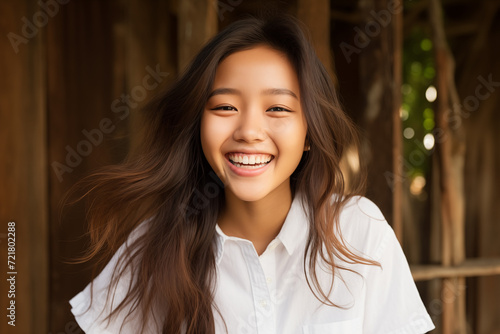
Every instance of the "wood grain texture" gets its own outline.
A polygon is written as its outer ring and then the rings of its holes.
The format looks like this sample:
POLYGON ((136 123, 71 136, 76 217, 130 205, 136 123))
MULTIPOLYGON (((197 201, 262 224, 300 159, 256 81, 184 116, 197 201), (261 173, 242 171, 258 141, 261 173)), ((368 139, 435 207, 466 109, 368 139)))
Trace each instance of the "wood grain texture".
POLYGON ((178 13, 178 68, 182 72, 194 56, 209 39, 217 33, 218 22, 217 15, 217 3, 210 0, 184 0, 179 2, 178 13))
POLYGON ((120 161, 117 152, 127 152, 127 143, 113 140, 117 134, 116 130, 119 119, 110 107, 115 98, 113 86, 121 82, 114 82, 113 71, 115 66, 124 66, 114 63, 113 32, 113 23, 119 13, 111 2, 92 0, 70 2, 61 9, 58 15, 53 18, 47 28, 47 77, 48 113, 48 161, 50 168, 48 175, 50 186, 50 237, 51 267, 50 332, 55 333, 65 332, 67 327, 74 325, 74 318, 70 311, 69 300, 90 281, 91 263, 84 265, 73 265, 67 263, 85 251, 88 240, 83 237, 86 230, 85 213, 83 203, 67 208, 61 217, 61 200, 74 183, 101 166, 120 161), (67 166, 70 170, 59 175, 54 168, 55 162, 67 166), (105 119, 109 120, 107 128, 100 126, 105 119), (94 134, 94 139, 90 140, 86 132, 94 134), (69 158, 69 151, 73 152, 69 158), (102 132, 103 127, 107 133, 102 132))
POLYGON ((400 109, 401 100, 399 87, 396 83, 401 83, 400 69, 393 66, 401 63, 401 52, 394 49, 401 43, 400 36, 393 31, 398 23, 397 15, 392 15, 384 27, 371 16, 371 12, 388 11, 390 1, 382 0, 372 0, 360 3, 360 10, 365 14, 365 21, 358 27, 364 34, 365 44, 358 44, 360 64, 359 70, 361 97, 363 101, 363 117, 361 123, 366 135, 363 142, 362 157, 368 165, 368 187, 367 196, 375 201, 390 224, 396 223, 396 230, 401 237, 402 231, 400 224, 400 211, 394 209, 394 195, 399 193, 403 176, 400 174, 398 157, 399 148, 393 144, 401 141, 400 125, 394 123, 401 121, 393 114, 400 109), (370 33, 371 26, 378 27, 378 33, 370 33), (394 216, 395 212, 399 216, 394 216), (393 81, 397 78, 397 82, 393 81))
POLYGON ((329 73, 334 82, 338 85, 335 74, 333 71, 333 59, 330 46, 331 37, 330 36, 330 0, 320 0, 313 2, 305 0, 297 0, 297 16, 307 27, 310 33, 314 47, 319 58, 329 73))
POLYGON ((495 275, 500 275, 500 258, 478 258, 476 259, 471 259, 465 260, 462 264, 455 266, 427 265, 415 265, 411 266, 412 275, 415 281, 429 280, 439 278, 448 278, 457 276, 460 277, 477 277, 495 275))
POLYGON ((2 319, 0 326, 0 333, 24 333, 47 332, 48 328, 49 299, 48 278, 49 267, 48 246, 48 227, 46 137, 47 133, 44 66, 45 58, 43 46, 45 33, 42 26, 23 35, 23 19, 31 21, 38 8, 33 1, 1 1, 0 10, 3 17, 0 23, 0 50, 0 72, 3 76, 0 85, 0 253, 2 276, 0 283, 0 300, 2 319), (16 223, 15 239, 16 243, 16 264, 15 299, 7 299, 9 288, 6 281, 7 263, 7 224, 10 220, 16 223), (15 328, 7 324, 6 309, 10 300, 15 300, 16 309, 15 328), (11 44, 7 36, 10 33, 16 34, 24 42, 11 44))

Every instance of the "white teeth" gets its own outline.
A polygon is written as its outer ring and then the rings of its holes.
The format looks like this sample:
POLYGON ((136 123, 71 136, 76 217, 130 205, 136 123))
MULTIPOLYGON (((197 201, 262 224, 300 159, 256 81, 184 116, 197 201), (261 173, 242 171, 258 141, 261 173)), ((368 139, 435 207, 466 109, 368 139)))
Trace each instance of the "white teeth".
POLYGON ((233 164, 239 166, 237 167, 244 166, 250 168, 258 168, 264 166, 272 160, 272 155, 264 154, 245 154, 231 153, 227 155, 229 159, 233 164))

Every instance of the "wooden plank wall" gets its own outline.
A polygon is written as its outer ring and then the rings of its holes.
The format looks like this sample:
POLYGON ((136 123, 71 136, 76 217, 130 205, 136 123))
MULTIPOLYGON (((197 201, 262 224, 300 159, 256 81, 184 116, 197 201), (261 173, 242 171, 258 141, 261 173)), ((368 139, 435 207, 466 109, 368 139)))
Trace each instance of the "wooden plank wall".
POLYGON ((177 50, 177 16, 178 4, 174 1, 159 1, 151 2, 147 7, 142 0, 120 0, 118 5, 123 13, 122 18, 116 22, 114 27, 115 35, 115 43, 120 44, 115 55, 115 82, 123 82, 122 86, 116 87, 115 96, 117 97, 126 92, 131 95, 143 85, 143 79, 152 69, 159 72, 159 82, 151 80, 152 86, 146 90, 146 97, 138 96, 133 103, 138 104, 131 109, 127 129, 123 129, 123 134, 129 138, 130 143, 129 150, 134 154, 142 132, 140 110, 143 105, 153 96, 161 92, 177 75, 177 61, 178 57, 177 50))
MULTIPOLYGON (((135 144, 140 129, 138 111, 145 101, 163 88, 175 77, 177 65, 175 7, 169 2, 160 2, 153 6, 142 6, 139 1, 107 2, 92 1, 62 3, 49 9, 53 15, 24 43, 19 44, 17 54, 8 38, 1 38, 0 69, 2 73, 0 107, 0 154, 2 158, 1 171, 0 242, 2 271, 6 262, 7 246, 6 237, 8 221, 15 221, 17 226, 17 278, 16 311, 17 327, 13 330, 4 320, 0 324, 0 333, 55 333, 78 332, 72 315, 67 301, 88 283, 90 276, 90 265, 72 265, 65 263, 85 250, 87 240, 81 237, 85 231, 84 210, 81 204, 64 210, 61 220, 61 198, 76 181, 100 166, 120 161, 135 144), (150 80, 151 87, 143 88, 143 78, 156 70, 160 72, 156 83, 150 80), (122 99, 122 94, 131 96, 129 109, 122 99)), ((1 22, 2 37, 12 32, 22 36, 23 18, 30 19, 42 9, 35 1, 8 1, 0 3, 0 11, 6 16, 1 22)), ((0 299, 2 305, 8 304, 7 295, 2 293, 0 299)), ((2 279, 0 286, 2 291, 7 291, 6 281, 2 279)))
POLYGON ((24 21, 31 21, 38 8, 33 1, 12 0, 0 2, 0 12, 2 16, 0 23, 0 72, 2 76, 0 83, 0 154, 2 158, 0 166, 0 261, 1 266, 0 295, 1 314, 0 333, 34 333, 38 331, 47 333, 49 309, 48 305, 49 293, 48 278, 49 268, 48 245, 48 204, 46 122, 45 66, 44 31, 32 25, 23 29, 24 21), (9 298, 10 285, 7 281, 7 231, 9 221, 15 221, 15 269, 15 297, 9 298), (11 300, 15 301, 15 328, 7 324, 6 310, 11 300))
POLYGON ((194 55, 199 51, 201 47, 208 39, 216 34, 218 29, 217 12, 217 4, 211 0, 187 0, 179 2, 178 11, 178 40, 183 42, 178 44, 178 67, 180 71, 183 71, 194 55))
POLYGON ((69 3, 51 23, 47 31, 48 72, 49 163, 58 162, 68 165, 68 151, 76 151, 82 161, 73 162, 72 172, 64 173, 60 179, 54 171, 50 171, 51 251, 51 299, 50 330, 60 333, 75 323, 67 301, 90 281, 90 264, 74 266, 63 262, 83 252, 88 241, 82 237, 85 231, 84 208, 81 204, 65 209, 63 219, 59 221, 60 199, 76 181, 101 166, 119 162, 130 152, 134 152, 141 129, 140 107, 150 98, 161 91, 176 75, 176 29, 171 2, 156 2, 146 7, 139 1, 92 1, 69 3), (94 134, 89 154, 84 153, 88 148, 84 142, 90 143, 89 133, 94 134))
POLYGON ((81 203, 66 210, 60 221, 61 200, 70 187, 89 172, 103 165, 115 162, 117 143, 110 141, 116 130, 116 117, 112 112, 110 106, 115 97, 113 88, 115 83, 113 75, 114 65, 113 33, 112 26, 116 13, 110 2, 102 3, 96 0, 81 2, 71 2, 64 6, 47 27, 47 50, 48 138, 48 146, 50 194, 51 272, 50 289, 51 294, 50 307, 50 330, 57 333, 62 332, 75 325, 68 306, 69 299, 88 283, 88 265, 77 266, 65 263, 85 249, 86 240, 80 238, 85 232, 85 218, 84 207, 81 203))

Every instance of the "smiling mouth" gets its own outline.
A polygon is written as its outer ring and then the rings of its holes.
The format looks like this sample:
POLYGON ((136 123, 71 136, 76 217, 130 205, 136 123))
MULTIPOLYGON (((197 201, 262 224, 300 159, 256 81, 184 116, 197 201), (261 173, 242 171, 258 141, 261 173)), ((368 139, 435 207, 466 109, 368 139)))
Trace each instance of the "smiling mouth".
POLYGON ((270 163, 274 158, 274 156, 269 154, 249 154, 233 153, 229 153, 226 155, 231 164, 239 168, 250 169, 255 169, 263 167, 270 163))

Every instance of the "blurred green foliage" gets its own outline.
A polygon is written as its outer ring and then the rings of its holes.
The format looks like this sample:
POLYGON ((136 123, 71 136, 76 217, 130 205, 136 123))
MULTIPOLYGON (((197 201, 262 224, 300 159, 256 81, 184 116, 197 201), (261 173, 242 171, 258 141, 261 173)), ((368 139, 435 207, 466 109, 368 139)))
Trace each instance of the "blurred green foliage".
POLYGON ((419 175, 424 176, 428 175, 431 160, 430 158, 433 148, 427 149, 424 145, 424 139, 425 135, 431 133, 435 125, 433 103, 428 101, 426 97, 426 93, 429 87, 433 85, 435 75, 435 71, 432 46, 432 42, 422 29, 416 28, 404 39, 403 52, 403 74, 402 97, 402 108, 401 113, 403 133, 404 161, 404 167, 405 175, 411 179, 419 175))

